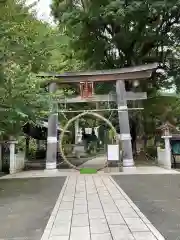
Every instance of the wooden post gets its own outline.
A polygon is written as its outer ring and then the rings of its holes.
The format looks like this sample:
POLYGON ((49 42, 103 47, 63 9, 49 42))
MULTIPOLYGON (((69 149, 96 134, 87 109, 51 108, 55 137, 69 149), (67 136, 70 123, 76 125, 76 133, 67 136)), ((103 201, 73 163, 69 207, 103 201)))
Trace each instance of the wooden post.
POLYGON ((61 161, 61 157, 60 146, 60 134, 58 134, 57 137, 57 161, 60 162, 61 161))
POLYGON ((41 147, 41 143, 40 140, 37 139, 36 142, 37 147, 37 151, 40 151, 41 147))
POLYGON ((30 138, 31 137, 27 136, 25 138, 25 160, 28 160, 29 156, 29 148, 30 138))
POLYGON ((126 167, 130 167, 134 166, 134 162, 133 158, 132 147, 130 131, 129 120, 127 102, 125 95, 126 96, 125 84, 123 80, 117 80, 116 82, 116 86, 117 100, 118 110, 122 110, 120 111, 118 111, 119 122, 120 130, 120 139, 122 140, 123 160, 123 166, 126 167))
MULTIPOLYGON (((50 112, 48 120, 48 129, 47 144, 46 163, 46 169, 50 170, 52 169, 56 169, 57 151, 57 131, 58 119, 58 115, 56 107, 57 104, 52 101, 50 102, 51 106, 50 112)), ((50 94, 51 94, 55 93, 56 89, 56 83, 51 83, 49 86, 49 90, 50 94)))

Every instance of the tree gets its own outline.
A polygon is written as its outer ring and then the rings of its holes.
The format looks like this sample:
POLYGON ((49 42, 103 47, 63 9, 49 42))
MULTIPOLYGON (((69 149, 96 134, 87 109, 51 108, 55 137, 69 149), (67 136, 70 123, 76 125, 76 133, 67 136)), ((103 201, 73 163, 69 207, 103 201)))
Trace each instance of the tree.
POLYGON ((51 30, 51 35, 50 39, 51 39, 49 46, 51 55, 49 59, 48 70, 48 71, 52 72, 56 72, 60 73, 61 72, 71 71, 76 71, 83 68, 83 63, 82 61, 77 59, 76 55, 73 49, 69 47, 71 39, 67 36, 63 34, 64 33, 58 30, 60 29, 55 28, 51 30))
POLYGON ((1 109, 0 120, 0 132, 9 136, 13 136, 19 133, 23 123, 29 120, 34 120, 41 116, 41 112, 47 110, 47 95, 43 88, 41 88, 41 80, 35 76, 37 72, 47 69, 48 60, 46 59, 50 56, 49 47, 48 49, 49 44, 50 28, 48 25, 38 21, 25 5, 23 1, 8 0, 5 2, 1 2, 0 5, 0 78, 0 105, 1 109))
MULTIPOLYGON (((179 28, 178 24, 180 19, 180 2, 177 0, 168 1, 160 0, 135 0, 112 0, 114 1, 104 0, 99 1, 93 0, 69 1, 57 0, 53 0, 52 7, 53 14, 60 26, 65 28, 65 32, 71 39, 71 46, 74 50, 78 58, 83 60, 88 68, 98 69, 117 68, 142 64, 152 62, 157 62, 167 70, 169 75, 176 76, 176 70, 172 66, 172 59, 174 55, 172 47, 179 44, 179 28)), ((153 85, 158 88, 167 83, 167 78, 162 78, 156 76, 153 80, 153 85)))

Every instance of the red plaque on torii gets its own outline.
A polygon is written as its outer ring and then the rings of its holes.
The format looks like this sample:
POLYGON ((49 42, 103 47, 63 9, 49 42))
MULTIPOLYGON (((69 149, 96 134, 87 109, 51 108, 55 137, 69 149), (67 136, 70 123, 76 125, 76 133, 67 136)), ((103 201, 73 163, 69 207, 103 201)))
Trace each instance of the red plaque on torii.
POLYGON ((80 82, 80 95, 82 99, 87 98, 93 97, 92 96, 94 91, 94 86, 93 82, 80 82))

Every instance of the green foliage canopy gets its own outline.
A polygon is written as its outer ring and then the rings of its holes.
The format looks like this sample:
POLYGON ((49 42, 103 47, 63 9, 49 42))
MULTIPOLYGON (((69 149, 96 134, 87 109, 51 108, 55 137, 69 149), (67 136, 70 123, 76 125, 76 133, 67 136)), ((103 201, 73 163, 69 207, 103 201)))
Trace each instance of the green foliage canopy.
MULTIPOLYGON (((53 0, 52 7, 52 13, 62 29, 63 25, 65 34, 71 38, 71 46, 76 53, 77 57, 85 62, 87 68, 100 69, 120 68, 126 66, 131 66, 153 62, 157 62, 167 70, 169 76, 173 76, 175 81, 179 76, 178 71, 180 71, 173 66, 180 62, 175 56, 174 50, 179 44, 180 37, 179 33, 180 7, 180 0, 174 0, 169 1, 159 0, 99 0, 72 0, 68 1, 62 0, 53 0)), ((161 87, 168 83, 166 77, 156 77, 153 83, 156 88, 161 87)))
POLYGON ((47 59, 50 54, 48 46, 49 42, 50 30, 49 26, 37 20, 34 15, 30 12, 30 8, 25 6, 24 1, 9 0, 0 3, 0 112, 1 110, 0 119, 0 130, 1 134, 10 135, 14 136, 19 132, 23 123, 29 120, 35 120, 36 118, 41 116, 41 112, 47 110, 47 98, 45 90, 40 88, 41 81, 37 78, 35 74, 40 71, 44 71, 47 67, 48 62, 47 59))

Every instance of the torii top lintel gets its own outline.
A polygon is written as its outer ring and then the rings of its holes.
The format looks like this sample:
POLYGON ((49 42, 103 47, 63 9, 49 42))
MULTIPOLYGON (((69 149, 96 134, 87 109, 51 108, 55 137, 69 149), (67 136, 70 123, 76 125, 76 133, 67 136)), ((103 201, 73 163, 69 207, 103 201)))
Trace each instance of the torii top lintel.
POLYGON ((97 71, 85 72, 77 72, 73 73, 73 72, 69 73, 55 74, 52 73, 48 74, 39 74, 38 77, 46 78, 47 79, 46 83, 56 82, 57 84, 85 82, 87 81, 94 82, 110 81, 123 80, 127 80, 146 79, 150 77, 151 77, 152 73, 156 68, 157 70, 158 64, 156 63, 152 63, 154 64, 148 64, 134 67, 130 67, 118 69, 108 70, 97 71))

